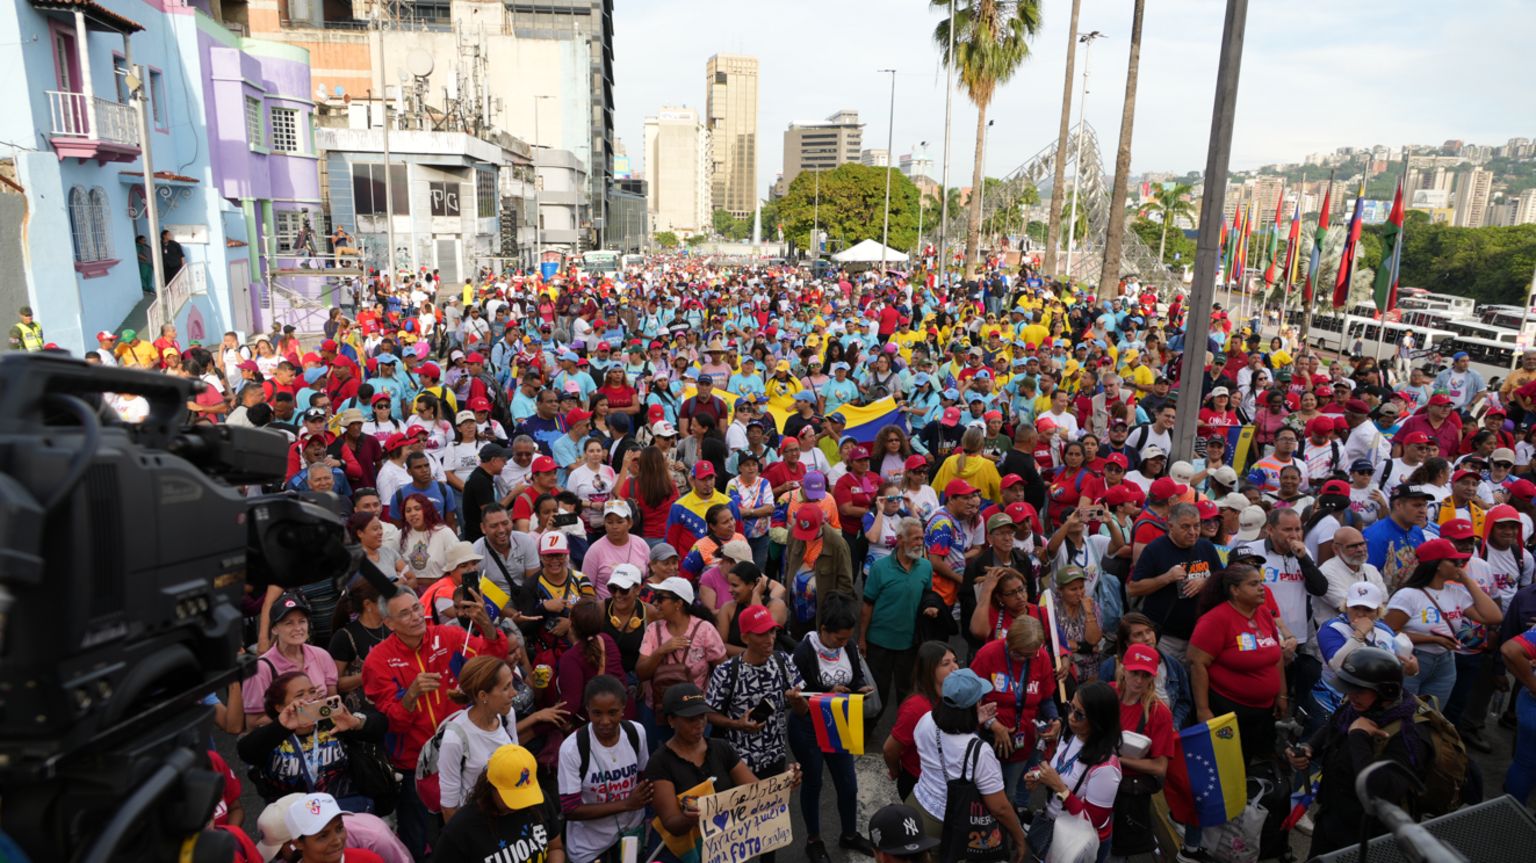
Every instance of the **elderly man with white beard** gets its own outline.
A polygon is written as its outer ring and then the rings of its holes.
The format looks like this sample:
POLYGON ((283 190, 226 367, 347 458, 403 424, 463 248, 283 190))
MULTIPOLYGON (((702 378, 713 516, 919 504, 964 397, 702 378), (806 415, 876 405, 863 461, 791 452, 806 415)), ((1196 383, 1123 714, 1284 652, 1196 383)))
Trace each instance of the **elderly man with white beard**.
POLYGON ((1314 621, 1328 621, 1344 609, 1348 587, 1358 581, 1368 581, 1387 591, 1383 578, 1377 567, 1367 562, 1367 546, 1364 536, 1357 528, 1341 526, 1335 534, 1333 540, 1334 556, 1319 567, 1329 585, 1324 595, 1312 597, 1314 621))

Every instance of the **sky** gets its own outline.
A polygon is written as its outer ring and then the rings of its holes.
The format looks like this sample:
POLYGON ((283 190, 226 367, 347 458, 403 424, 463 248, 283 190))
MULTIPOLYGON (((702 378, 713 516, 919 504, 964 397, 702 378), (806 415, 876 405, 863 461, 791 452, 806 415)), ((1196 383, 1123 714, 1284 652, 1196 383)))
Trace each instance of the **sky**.
MULTIPOLYGON (((1438 144, 1452 137, 1479 144, 1502 144, 1512 137, 1536 137, 1536 89, 1529 86, 1530 35, 1536 32, 1536 4, 1521 0, 1487 0, 1451 5, 1420 0, 1292 0, 1282 3, 1250 1, 1233 142, 1232 170, 1244 170, 1346 146, 1438 144)), ((790 122, 820 120, 844 107, 860 111, 866 148, 886 147, 891 77, 878 69, 895 67, 894 153, 907 153, 926 140, 938 180, 943 160, 945 85, 932 30, 944 14, 923 0, 618 0, 614 14, 616 130, 637 169, 643 161, 643 120, 665 105, 686 105, 704 111, 706 59, 714 53, 750 54, 760 60, 758 192, 764 196, 782 167, 783 133, 790 122)), ((1149 1, 1144 24, 1132 153, 1132 172, 1204 170, 1225 3, 1215 0, 1149 1)), ((994 120, 984 161, 988 176, 1004 176, 1055 142, 1060 115, 1070 0, 1042 0, 1042 24, 1024 64, 997 92, 987 115, 994 120)), ((1124 96, 1132 4, 1123 0, 1082 0, 1079 29, 1106 34, 1092 45, 1086 116, 1105 148, 1104 167, 1111 173, 1124 96)), ((977 110, 959 90, 953 100, 950 185, 971 185, 977 110)), ((1072 99, 1077 100, 1085 54, 1079 49, 1072 99)))

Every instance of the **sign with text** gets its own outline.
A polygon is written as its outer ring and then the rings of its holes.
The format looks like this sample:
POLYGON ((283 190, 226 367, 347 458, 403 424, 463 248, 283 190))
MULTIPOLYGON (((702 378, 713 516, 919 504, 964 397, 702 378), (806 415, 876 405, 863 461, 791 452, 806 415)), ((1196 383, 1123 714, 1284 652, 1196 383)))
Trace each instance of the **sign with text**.
POLYGON ((786 773, 698 799, 703 846, 701 860, 739 863, 791 844, 794 838, 789 813, 789 804, 794 774, 786 773))
POLYGON ((435 217, 460 217, 460 205, 459 184, 455 182, 443 182, 431 181, 429 185, 431 209, 431 215, 435 217))

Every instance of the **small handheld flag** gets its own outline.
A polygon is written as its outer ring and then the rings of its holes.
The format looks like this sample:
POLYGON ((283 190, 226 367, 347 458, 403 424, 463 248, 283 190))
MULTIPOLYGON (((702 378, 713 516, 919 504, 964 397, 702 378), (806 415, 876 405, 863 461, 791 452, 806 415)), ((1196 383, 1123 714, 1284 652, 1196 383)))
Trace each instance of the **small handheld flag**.
POLYGON ((846 694, 823 693, 809 695, 810 716, 819 748, 823 753, 844 753, 861 756, 864 751, 864 728, 863 695, 858 693, 846 694))

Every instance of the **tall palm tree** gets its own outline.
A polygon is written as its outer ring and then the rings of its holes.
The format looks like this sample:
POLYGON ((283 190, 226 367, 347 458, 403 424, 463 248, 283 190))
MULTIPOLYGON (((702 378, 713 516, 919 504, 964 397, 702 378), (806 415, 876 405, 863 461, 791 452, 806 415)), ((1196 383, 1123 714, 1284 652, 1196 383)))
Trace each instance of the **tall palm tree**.
POLYGON ((1104 248, 1104 254, 1097 293, 1101 299, 1116 297, 1120 272, 1125 215, 1123 204, 1126 198, 1131 156, 1131 148, 1145 0, 1135 0, 1125 94, 1116 160, 1116 167, 1110 199, 1109 215, 1104 248))
POLYGON ((965 254, 966 270, 972 273, 978 257, 981 222, 981 196, 973 193, 984 183, 985 132, 987 110, 998 86, 1011 78, 1029 54, 1028 42, 1040 28, 1040 0, 969 0, 963 6, 948 0, 930 0, 935 7, 952 10, 953 19, 947 18, 938 23, 934 36, 946 66, 952 60, 968 96, 978 109, 974 165, 965 254), (954 26, 954 57, 950 58, 950 28, 954 26))
POLYGON ((1060 241, 1061 213, 1066 203, 1065 168, 1067 158, 1070 122, 1072 110, 1072 88, 1074 73, 1078 26, 1081 0, 1073 0, 1068 38, 1061 113, 1057 147, 1054 162, 1054 173, 1045 254, 1043 260, 1044 273, 1055 275, 1057 250, 1060 241))
POLYGON ((1158 260, 1163 263, 1166 244, 1166 237, 1169 226, 1180 218, 1193 219, 1195 210, 1192 202, 1186 198, 1193 190, 1189 184, 1174 183, 1158 187, 1154 192, 1152 204, 1148 211, 1160 214, 1162 225, 1158 255, 1158 260))

